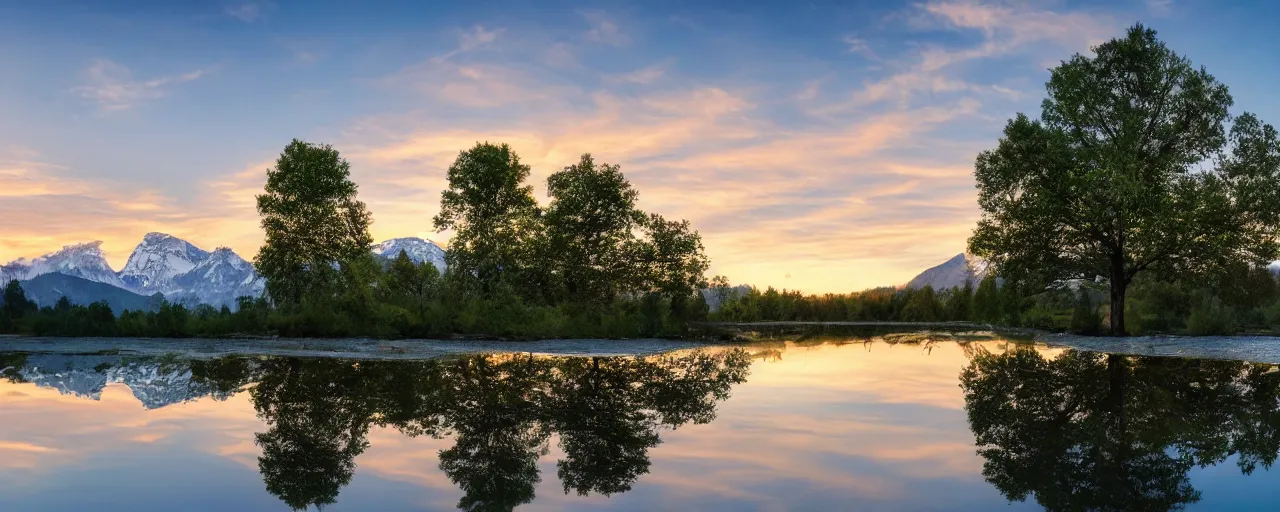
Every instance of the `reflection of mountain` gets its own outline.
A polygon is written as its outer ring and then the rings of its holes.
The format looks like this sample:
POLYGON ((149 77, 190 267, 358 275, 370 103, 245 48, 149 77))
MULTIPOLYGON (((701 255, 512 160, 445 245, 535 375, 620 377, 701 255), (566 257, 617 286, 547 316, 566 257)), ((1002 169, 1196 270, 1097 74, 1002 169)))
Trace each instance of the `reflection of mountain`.
POLYGON ((453 445, 439 454, 439 469, 464 492, 457 507, 467 510, 509 511, 534 499, 536 484, 541 481, 539 458, 548 454, 548 442, 557 433, 563 456, 555 466, 566 493, 610 495, 627 491, 650 468, 648 450, 661 443, 660 431, 682 425, 714 421, 717 404, 728 397, 733 385, 744 382, 751 357, 741 348, 718 352, 688 351, 649 357, 546 357, 523 354, 484 355, 413 361, 356 361, 333 359, 230 357, 208 361, 134 360, 117 356, 66 356, 24 355, 0 359, 0 377, 57 389, 62 393, 97 400, 108 383, 123 383, 149 409, 209 396, 219 400, 244 390, 268 428, 254 437, 262 451, 258 466, 267 490, 295 509, 333 504, 356 471, 355 459, 368 448, 367 434, 372 426, 390 427, 409 437, 451 438, 453 445))
POLYGON ((126 385, 137 399, 149 410, 209 396, 222 400, 229 396, 230 392, 216 392, 208 383, 192 380, 191 363, 180 362, 166 363, 144 362, 127 362, 113 356, 28 356, 25 366, 16 372, 23 380, 39 386, 57 389, 60 393, 99 401, 103 390, 109 383, 120 383, 126 385))
POLYGON ((1034 350, 1024 349, 998 355, 978 354, 961 375, 968 417, 984 462, 983 475, 1009 499, 1020 501, 1032 497, 1048 510, 1179 510, 1201 498, 1187 475, 1193 467, 1217 464, 1235 454, 1241 471, 1248 474, 1258 467, 1270 468, 1280 451, 1280 375, 1272 365, 1227 361, 1119 356, 1069 351, 1049 361, 1034 350))

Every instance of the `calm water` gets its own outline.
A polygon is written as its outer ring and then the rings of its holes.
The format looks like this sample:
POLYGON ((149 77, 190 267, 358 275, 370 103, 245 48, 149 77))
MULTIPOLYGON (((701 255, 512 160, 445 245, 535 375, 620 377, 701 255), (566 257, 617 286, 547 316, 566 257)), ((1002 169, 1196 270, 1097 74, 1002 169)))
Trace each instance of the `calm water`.
POLYGON ((1268 469, 1280 451, 1280 374, 1274 366, 1238 362, 1119 356, 1055 349, 1033 349, 992 341, 965 344, 783 343, 686 351, 651 357, 579 358, 500 354, 407 362, 248 357, 204 361, 0 353, 0 510, 284 510, 321 506, 328 510, 975 510, 1270 510, 1280 504, 1280 478, 1268 469))

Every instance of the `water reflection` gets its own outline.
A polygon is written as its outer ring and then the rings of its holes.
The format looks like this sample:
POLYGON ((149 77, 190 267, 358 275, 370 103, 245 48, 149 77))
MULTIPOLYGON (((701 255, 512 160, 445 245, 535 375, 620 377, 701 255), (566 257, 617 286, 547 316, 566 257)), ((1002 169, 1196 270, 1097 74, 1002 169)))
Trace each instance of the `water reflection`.
POLYGON ((960 375, 966 410, 984 464, 983 476, 1010 500, 1022 501, 1032 497, 1047 510, 1179 510, 1202 499, 1189 478, 1190 469, 1218 464, 1235 455, 1241 473, 1249 474, 1259 467, 1270 468, 1280 451, 1280 375, 1274 366, 1233 361, 1116 356, 1070 350, 1052 359, 1026 348, 998 354, 978 353, 960 375))
POLYGON ((257 466, 268 491, 294 509, 333 504, 356 472, 356 458, 370 446, 367 437, 371 426, 392 427, 406 436, 453 440, 452 446, 439 452, 439 468, 464 494, 456 505, 463 510, 509 510, 532 501, 541 478, 538 459, 547 453, 554 434, 564 455, 555 465, 565 493, 611 495, 629 490, 635 481, 650 470, 649 450, 661 443, 660 429, 713 421, 718 403, 728 397, 732 386, 745 381, 751 356, 739 349, 718 352, 695 352, 655 357, 563 358, 516 354, 477 356, 421 361, 353 361, 318 359, 232 357, 209 361, 132 361, 115 357, 2 355, 0 376, 12 382, 33 382, 71 395, 97 398, 109 382, 125 382, 148 410, 208 396, 220 400, 245 391, 267 429, 253 437, 261 452, 257 466))

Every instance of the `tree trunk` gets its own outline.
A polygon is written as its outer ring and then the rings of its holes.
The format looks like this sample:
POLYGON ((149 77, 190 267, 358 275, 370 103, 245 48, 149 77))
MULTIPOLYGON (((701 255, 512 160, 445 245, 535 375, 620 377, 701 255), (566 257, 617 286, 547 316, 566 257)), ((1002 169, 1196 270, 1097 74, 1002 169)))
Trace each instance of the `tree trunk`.
POLYGON ((1115 336, 1126 336, 1125 323, 1125 298, 1128 282, 1124 274, 1123 261, 1117 259, 1112 265, 1110 280, 1110 335, 1115 336))

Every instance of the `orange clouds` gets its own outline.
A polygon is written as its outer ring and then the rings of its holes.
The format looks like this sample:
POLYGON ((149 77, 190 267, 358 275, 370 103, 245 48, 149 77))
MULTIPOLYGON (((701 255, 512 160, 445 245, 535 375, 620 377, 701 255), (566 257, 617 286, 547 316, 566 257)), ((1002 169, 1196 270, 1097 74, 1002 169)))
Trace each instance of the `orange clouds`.
MULTIPOLYGON (((353 176, 374 215, 374 239, 419 235, 446 245, 450 234, 431 230, 448 166, 458 153, 479 141, 508 142, 533 169, 534 192, 542 195, 546 176, 591 151, 599 160, 618 164, 641 192, 641 207, 671 217, 689 219, 702 235, 715 272, 735 282, 827 293, 903 283, 920 271, 962 251, 978 214, 971 175, 973 157, 997 137, 1000 123, 1012 113, 1006 102, 1031 96, 1018 83, 968 73, 969 65, 989 58, 1025 57, 1025 73, 1041 73, 1044 56, 1082 50, 1111 29, 1111 18, 1086 12, 1055 12, 1037 6, 949 0, 909 6, 900 18, 912 31, 957 32, 979 38, 972 44, 911 43, 897 55, 878 38, 845 36, 829 43, 856 53, 868 68, 851 72, 838 63, 768 81, 741 78, 735 73, 709 75, 682 67, 681 55, 657 56, 611 69, 592 69, 583 59, 601 52, 632 55, 644 28, 602 12, 579 13, 585 23, 566 40, 485 24, 459 30, 448 46, 430 51, 382 76, 363 81, 369 95, 389 96, 396 107, 357 113, 354 119, 335 120, 338 133, 311 141, 332 143, 353 163, 353 176), (975 143, 974 134, 989 134, 989 143, 975 143)), ((252 259, 261 240, 253 199, 275 154, 262 153, 250 164, 201 178, 200 193, 187 200, 141 184, 84 180, 63 167, 0 162, 0 260, 39 255, 71 242, 99 239, 117 266, 146 231, 167 231, 209 249, 223 244, 252 259)), ((112 104, 153 99, 165 87, 199 77, 183 75, 149 82, 120 79, 121 73, 98 73, 111 79, 102 98, 112 104)))
POLYGON ((266 164, 205 183, 204 192, 197 201, 182 202, 159 190, 142 188, 137 184, 66 177, 63 168, 38 161, 38 155, 27 154, 28 160, 5 159, 0 155, 0 240, 0 262, 47 253, 67 244, 102 239, 104 253, 115 268, 120 268, 144 233, 162 231, 184 238, 210 250, 219 245, 230 245, 247 258, 255 254, 260 237, 256 229, 257 217, 253 198, 264 179, 266 164))

